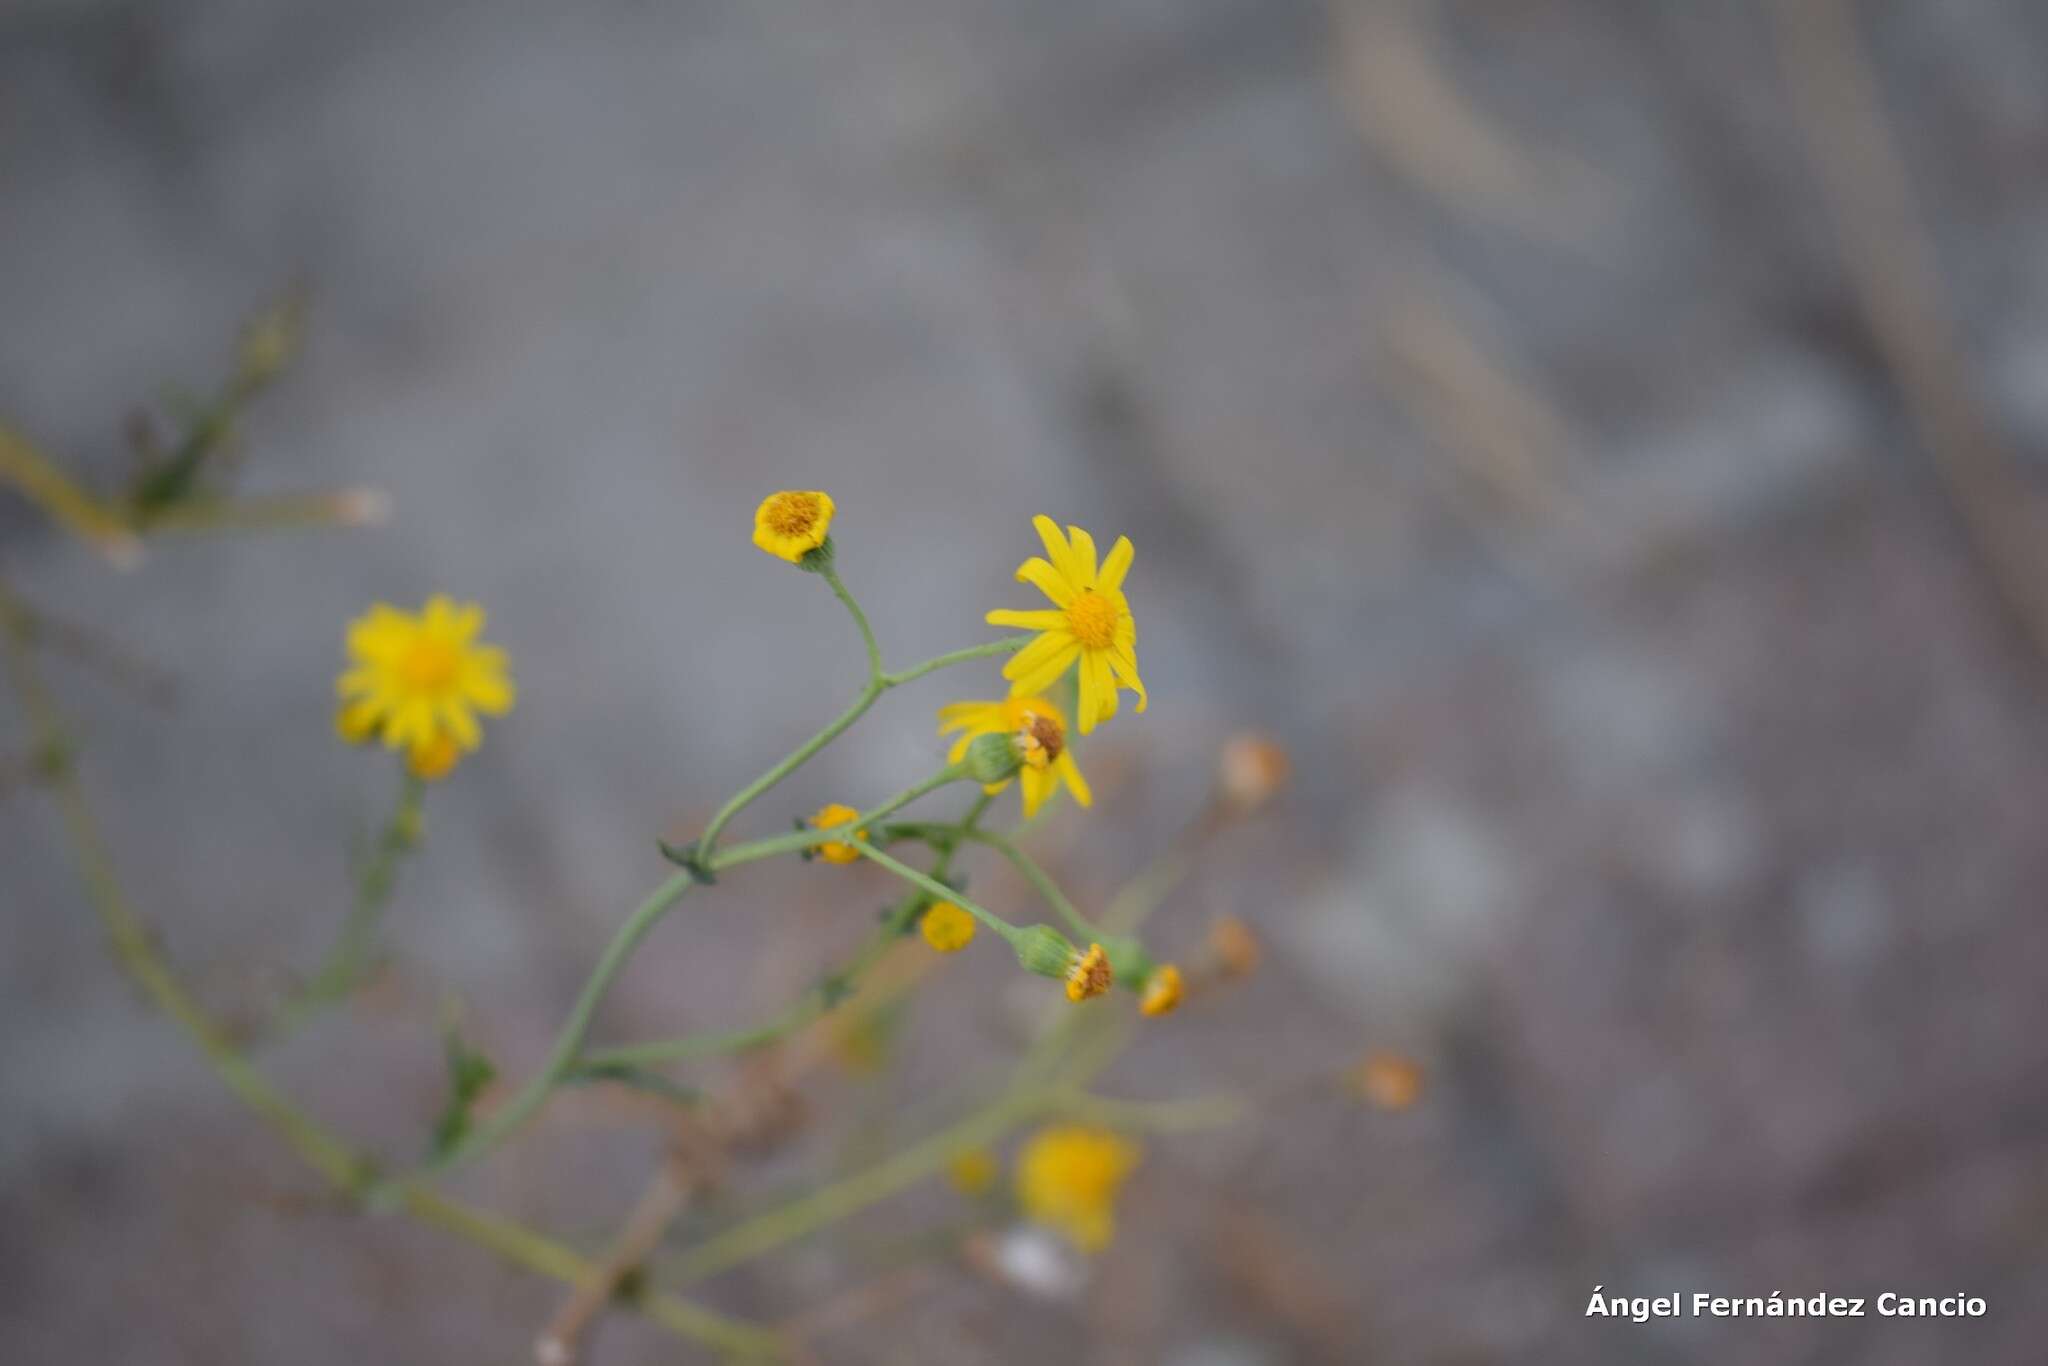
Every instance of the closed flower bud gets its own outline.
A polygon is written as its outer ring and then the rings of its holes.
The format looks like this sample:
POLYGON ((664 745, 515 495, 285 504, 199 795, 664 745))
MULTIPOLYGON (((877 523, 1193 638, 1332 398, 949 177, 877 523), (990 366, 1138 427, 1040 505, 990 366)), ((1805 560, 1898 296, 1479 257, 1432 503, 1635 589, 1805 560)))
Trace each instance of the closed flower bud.
POLYGON ((1008 734, 992 733, 977 736, 969 746, 964 762, 971 777, 984 784, 1000 783, 1008 779, 1017 772, 1021 762, 1014 739, 1008 734))
POLYGON ((1050 978, 1064 979, 1079 956, 1077 949, 1064 935, 1049 925, 1039 924, 1023 928, 1012 941, 1021 966, 1029 972, 1050 978))
POLYGON ((1291 766, 1287 751, 1267 736, 1254 732, 1243 732, 1229 737, 1218 756, 1217 791, 1224 803, 1238 813, 1247 815, 1269 802, 1288 782, 1291 766))

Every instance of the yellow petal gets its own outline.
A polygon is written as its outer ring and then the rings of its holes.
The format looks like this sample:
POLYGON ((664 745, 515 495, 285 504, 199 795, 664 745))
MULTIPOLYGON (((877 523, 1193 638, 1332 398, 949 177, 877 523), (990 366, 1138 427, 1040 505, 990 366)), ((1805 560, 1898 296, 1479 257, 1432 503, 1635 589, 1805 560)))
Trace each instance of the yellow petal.
POLYGON ((1128 537, 1119 536, 1102 563, 1097 576, 1096 586, 1099 591, 1112 593, 1120 589, 1134 556, 1134 549, 1128 537))
POLYGON ((1091 534, 1082 528, 1070 525, 1068 531, 1073 554, 1074 574, 1078 586, 1084 589, 1094 588, 1097 576, 1097 552, 1091 534))
POLYGON ((1054 768, 1063 780, 1078 804, 1084 807, 1092 807, 1092 791, 1080 771, 1070 751, 1066 751, 1055 761, 1054 768))
POLYGON ((1040 536, 1052 564, 1061 576, 1078 588, 1084 586, 1078 580, 1073 552, 1054 521, 1041 513, 1033 518, 1033 525, 1040 536))
POLYGON ((1107 654, 1116 679, 1136 692, 1138 696, 1136 711, 1142 714, 1145 710, 1148 700, 1145 687, 1139 675, 1134 651, 1129 645, 1117 644, 1107 654))
POLYGON ((1018 581, 1031 583, 1062 609, 1072 604, 1078 592, 1046 559, 1034 556, 1021 563, 1016 575, 1018 581))
POLYGON ((1013 678, 1013 695, 1026 695, 1041 692, 1058 680, 1081 653, 1080 646, 1070 637, 1054 637, 1049 634, 1041 639, 1054 639, 1058 646, 1052 653, 1042 656, 1032 671, 1020 673, 1013 678))
POLYGON ((1064 629, 1067 623, 1066 613, 1059 610, 1020 610, 996 609, 987 613, 985 620, 989 625, 1008 626, 1034 631, 1042 631, 1064 629))
MULTIPOLYGON (((1038 636, 1006 661, 1002 670, 1004 676, 1013 680, 1036 673, 1045 661, 1062 652, 1070 646, 1078 650, 1078 645, 1070 634, 1063 631, 1048 631, 1038 636)), ((1017 689, 1013 686, 1012 695, 1016 695, 1017 689)))

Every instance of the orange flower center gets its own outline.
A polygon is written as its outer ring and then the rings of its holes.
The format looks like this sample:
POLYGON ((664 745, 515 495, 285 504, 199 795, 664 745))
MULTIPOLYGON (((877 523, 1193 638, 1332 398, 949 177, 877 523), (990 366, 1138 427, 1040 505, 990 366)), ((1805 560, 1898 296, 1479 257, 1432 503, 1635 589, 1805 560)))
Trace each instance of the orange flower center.
POLYGON ((1066 610, 1069 628, 1081 645, 1089 649, 1108 649, 1114 642, 1119 613, 1108 597, 1091 589, 1081 592, 1066 610))
POLYGON ((804 491, 781 492, 770 499, 763 514, 768 527, 779 536, 798 537, 808 534, 814 527, 821 513, 821 503, 816 493, 804 491))
POLYGON ((397 662, 397 672, 410 688, 423 692, 443 690, 453 682, 459 667, 459 660, 456 650, 444 641, 430 636, 421 636, 412 642, 397 662))
POLYGON ((1060 756, 1064 748, 1064 736, 1058 720, 1026 709, 1022 714, 1019 728, 1014 738, 1025 764, 1037 769, 1043 769, 1060 756))

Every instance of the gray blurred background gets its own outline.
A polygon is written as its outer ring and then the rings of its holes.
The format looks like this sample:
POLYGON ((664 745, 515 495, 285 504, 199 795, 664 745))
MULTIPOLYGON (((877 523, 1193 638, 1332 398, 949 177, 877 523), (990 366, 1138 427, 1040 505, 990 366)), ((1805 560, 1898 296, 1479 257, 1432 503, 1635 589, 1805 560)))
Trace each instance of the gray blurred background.
MULTIPOLYGON (((1329 1095, 1242 1129, 1157 1141, 1082 1303, 1037 1307, 961 1271, 821 1350, 831 1362, 2038 1362, 2048 1323, 2048 1047, 2041 454, 2048 446, 2048 10, 2032 0, 1442 0, 847 0, 542 6, 16 1, 0 17, 0 416, 87 478, 119 477, 124 415, 171 384, 214 384, 241 321, 296 277, 313 291, 305 354, 246 424, 248 492, 375 484, 396 500, 384 529, 167 541, 122 575, 0 494, 0 563, 22 594, 176 676, 169 706, 53 659, 122 868, 178 965, 231 1017, 316 958, 347 903, 347 842, 388 800, 389 767, 333 741, 328 716, 343 623, 372 599, 480 598, 522 684, 519 708, 433 801, 391 918, 391 978, 264 1061, 323 1118, 396 1156, 416 1151, 443 1095, 436 1003, 459 993, 471 1033, 516 1077, 529 1072, 618 917, 666 871, 653 850, 834 711, 857 681, 858 647, 830 596, 748 545, 754 502, 779 486, 833 491, 840 564, 898 664, 982 638, 1040 511, 1137 542, 1131 588, 1154 705, 1089 746, 1098 812, 1057 818, 1036 846, 1095 905, 1194 811, 1223 734, 1265 727, 1295 751, 1297 782, 1278 811, 1216 843, 1152 932, 1162 951, 1191 954, 1216 913, 1243 916, 1270 949, 1257 979, 1158 1028, 1103 1084, 1118 1095, 1179 1095, 1392 1047, 1428 1069, 1424 1102, 1395 1116, 1329 1095), (1982 1319, 1615 1322, 1582 1317, 1596 1283, 1615 1293, 1981 1294, 1982 1319)), ((559 1292, 423 1228, 338 1213, 115 973, 40 794, 17 779, 0 797, 0 1355, 12 1362, 520 1361, 559 1292)), ((606 1041, 753 1022, 811 981, 890 893, 875 871, 760 866, 663 925, 601 1016, 606 1041)), ((576 1093, 458 1190, 598 1247, 647 1177, 657 1130, 597 1093, 576 1093)), ((937 703, 999 686, 992 667, 907 688, 741 824, 765 833, 825 800, 880 795, 929 770, 937 703)), ((921 1092, 1016 1043, 1015 972, 992 950, 950 963, 906 1027, 905 1068, 921 1092)), ((776 1319, 857 1278, 865 1244, 945 1216, 937 1189, 696 1291, 728 1311, 776 1319)), ((731 1208, 694 1215, 679 1244, 832 1171, 845 1153, 816 1143, 735 1178, 731 1208)), ((881 1084, 853 1075, 818 1088, 884 1146, 919 1132, 881 1084)), ((690 1359, 619 1315, 594 1360, 690 1359)))

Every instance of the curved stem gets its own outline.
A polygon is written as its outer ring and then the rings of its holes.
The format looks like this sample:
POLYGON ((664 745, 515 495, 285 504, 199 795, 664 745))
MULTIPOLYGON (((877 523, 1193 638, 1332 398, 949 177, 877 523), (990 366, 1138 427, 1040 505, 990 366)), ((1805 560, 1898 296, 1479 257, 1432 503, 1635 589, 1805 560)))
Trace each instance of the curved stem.
MULTIPOLYGON (((588 1051, 582 1054, 576 1070, 648 1066, 746 1050, 776 1041, 800 1029, 830 1010, 838 996, 819 988, 794 1003, 768 1023, 748 1029, 688 1035, 676 1038, 588 1051)), ((921 891, 906 895, 845 965, 827 978, 850 989, 908 928, 908 918, 928 897, 921 891)), ((949 873, 960 837, 969 836, 994 797, 983 791, 955 825, 933 827, 943 845, 929 875, 940 880, 949 873)))
MULTIPOLYGON (((717 871, 781 854, 813 848, 826 841, 822 836, 829 832, 807 829, 743 844, 707 860, 708 870, 717 871)), ((952 764, 857 816, 848 824, 855 829, 864 829, 930 792, 967 776, 964 764, 952 764)))
POLYGON ((866 653, 869 680, 871 684, 881 683, 883 676, 880 648, 866 615, 840 579, 835 568, 829 564, 820 571, 835 595, 846 608, 853 619, 862 637, 866 653))
POLYGON ((882 675, 880 680, 884 688, 892 688, 959 663, 1016 652, 1034 638, 1024 634, 942 654, 897 672, 882 675))
MULTIPOLYGON (((240 1101, 276 1131, 300 1158, 348 1197, 366 1195, 374 1178, 374 1163, 297 1106, 246 1058, 166 964, 148 929, 128 901, 74 769, 63 722, 32 664, 20 604, 0 583, 0 639, 11 680, 42 748, 52 760, 52 781, 61 820, 86 886, 87 895, 120 965, 155 1005, 192 1040, 216 1075, 240 1101)), ((446 1198, 417 1184, 403 1181, 394 1190, 396 1206, 423 1223, 452 1232, 525 1269, 573 1283, 588 1277, 592 1268, 572 1250, 532 1230, 446 1198)), ((645 1315, 672 1332, 737 1354, 780 1356, 780 1336, 664 1294, 647 1293, 635 1302, 645 1315)))
POLYGON ((355 899, 335 941, 306 985, 286 1004, 277 1033, 287 1035, 314 1012, 345 997, 359 984, 369 967, 377 932, 394 889, 400 864, 415 846, 424 792, 424 782, 408 770, 403 771, 399 797, 357 879, 355 899))
POLYGON ((569 1014, 543 1067, 517 1093, 452 1149, 423 1165, 424 1172, 444 1171, 486 1153, 526 1122, 574 1066, 598 1005, 638 944, 670 908, 694 886, 693 875, 685 870, 669 878, 644 900, 609 943, 569 1014))
MULTIPOLYGON (((1017 868, 1046 902, 1053 907, 1075 932, 1087 940, 1101 940, 1105 932, 1083 916, 1049 874, 1008 837, 992 831, 974 830, 961 832, 961 837, 997 849, 1017 868)), ((913 831, 920 827, 906 826, 913 831)))
POLYGON ((938 1171, 960 1152, 989 1144, 1046 1104, 1043 1096, 1007 1097, 900 1151, 875 1166, 736 1225, 708 1239, 684 1255, 677 1268, 680 1281, 698 1280, 765 1254, 876 1203, 938 1171))
POLYGON ((863 856, 877 863, 935 898, 956 904, 1001 936, 1014 947, 1020 929, 983 908, 959 891, 950 887, 886 854, 864 839, 855 838, 847 841, 863 856))

